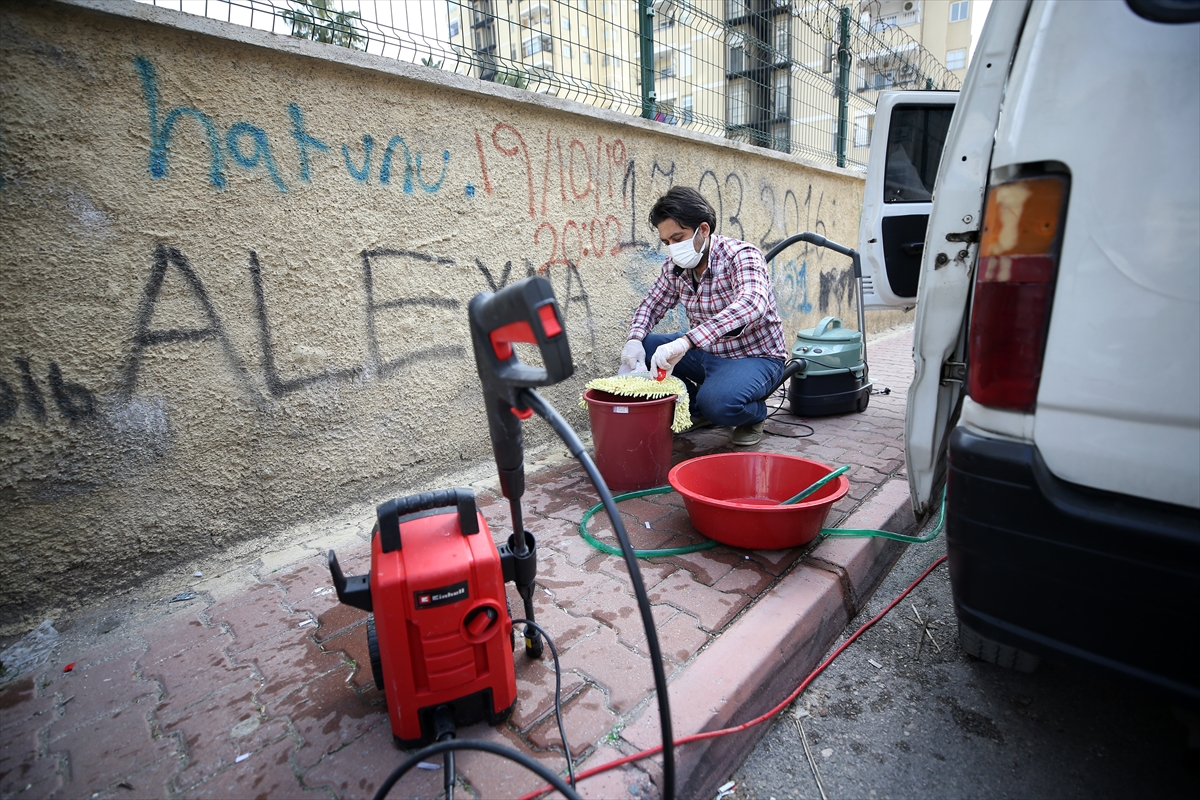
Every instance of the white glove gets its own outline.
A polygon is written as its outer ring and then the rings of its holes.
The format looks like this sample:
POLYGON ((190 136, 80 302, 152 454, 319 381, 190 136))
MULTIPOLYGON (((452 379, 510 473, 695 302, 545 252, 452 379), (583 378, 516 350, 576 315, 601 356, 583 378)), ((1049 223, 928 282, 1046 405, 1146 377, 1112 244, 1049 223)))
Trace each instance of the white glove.
POLYGON ((651 367, 652 371, 665 370, 667 378, 671 375, 673 368, 691 348, 690 342, 685 335, 660 346, 655 352, 652 359, 651 367))
POLYGON ((621 354, 621 364, 618 374, 622 375, 634 372, 647 372, 646 363, 646 354, 642 341, 635 339, 629 339, 623 348, 621 354))

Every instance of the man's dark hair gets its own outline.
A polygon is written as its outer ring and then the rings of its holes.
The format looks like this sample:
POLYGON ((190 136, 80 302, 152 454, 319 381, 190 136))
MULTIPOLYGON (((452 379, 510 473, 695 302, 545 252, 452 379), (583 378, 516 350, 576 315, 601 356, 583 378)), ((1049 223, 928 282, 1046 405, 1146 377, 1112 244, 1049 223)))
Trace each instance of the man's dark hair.
POLYGON ((650 211, 649 218, 651 225, 656 228, 665 219, 672 219, 682 227, 696 230, 701 223, 708 222, 711 232, 716 233, 716 220, 714 210, 707 200, 696 189, 680 186, 671 188, 657 200, 650 211))

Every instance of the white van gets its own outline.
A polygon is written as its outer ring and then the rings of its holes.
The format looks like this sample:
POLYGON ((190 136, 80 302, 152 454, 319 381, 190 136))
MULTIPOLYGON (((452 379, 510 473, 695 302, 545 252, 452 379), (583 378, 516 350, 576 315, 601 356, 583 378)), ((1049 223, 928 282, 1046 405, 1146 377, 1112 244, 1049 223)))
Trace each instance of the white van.
POLYGON ((1029 669, 1042 655, 1095 668, 1165 694, 1181 705, 1200 709, 1200 672, 1193 649, 1200 638, 1200 4, 1193 0, 1005 0, 993 4, 961 92, 888 92, 878 101, 860 236, 866 307, 915 307, 914 381, 908 395, 905 459, 917 512, 935 509, 946 485, 947 543, 953 592, 964 649, 989 661, 1029 669))

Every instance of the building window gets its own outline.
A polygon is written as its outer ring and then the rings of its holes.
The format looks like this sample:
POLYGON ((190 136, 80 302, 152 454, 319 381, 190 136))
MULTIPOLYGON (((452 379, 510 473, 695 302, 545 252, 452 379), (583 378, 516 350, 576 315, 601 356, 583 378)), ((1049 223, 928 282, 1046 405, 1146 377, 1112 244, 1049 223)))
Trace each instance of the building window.
POLYGON ((822 73, 827 74, 832 72, 836 56, 836 44, 830 40, 825 43, 825 49, 822 69, 822 73))
POLYGON ((678 57, 678 61, 679 73, 681 77, 690 77, 692 74, 692 55, 690 45, 680 49, 678 57))
POLYGON ((562 43, 560 46, 561 48, 560 52, 562 57, 565 59, 572 59, 572 50, 570 44, 566 43, 562 43))
POLYGON ((789 47, 788 17, 785 16, 780 19, 775 29, 775 49, 778 54, 778 60, 782 60, 787 58, 789 47))
POLYGON ((950 6, 950 23, 967 20, 969 4, 968 0, 957 0, 956 2, 952 2, 950 6))
POLYGON ((693 122, 694 114, 693 97, 690 95, 682 98, 682 121, 684 125, 693 122))
POLYGON ((551 20, 551 14, 549 6, 542 3, 539 3, 522 15, 521 21, 523 25, 529 26, 535 24, 549 24, 551 20))
POLYGON ((455 19, 450 21, 449 26, 449 34, 450 38, 454 38, 458 36, 460 32, 460 25, 459 20, 455 19))
POLYGON ((853 133, 854 137, 854 147, 858 148, 870 146, 874 116, 873 114, 860 114, 855 116, 853 133))
POLYGON ((585 40, 589 37, 589 33, 587 25, 581 25, 580 30, 581 38, 585 40))
POLYGON ((729 87, 727 98, 728 102, 727 113, 728 124, 732 126, 740 126, 745 124, 746 120, 745 86, 743 81, 738 80, 732 83, 729 87))
POLYGON ((578 0, 579 10, 585 13, 588 11, 588 0, 578 0))
POLYGON ((553 40, 551 36, 546 34, 540 34, 530 37, 526 37, 523 41, 523 57, 529 57, 540 52, 552 52, 553 48, 553 40))
POLYGON ((966 67, 966 56, 967 54, 965 49, 948 51, 946 58, 946 66, 948 70, 957 70, 966 67))
POLYGON ((587 49, 582 52, 582 60, 585 65, 591 65, 591 58, 590 53, 587 49))
POLYGON ((739 38, 730 45, 728 55, 728 68, 730 72, 735 73, 742 72, 745 68, 745 42, 739 38))
POLYGON ((775 117, 787 117, 789 114, 788 103, 788 95, 789 73, 786 71, 781 71, 774 76, 773 97, 773 112, 775 117))

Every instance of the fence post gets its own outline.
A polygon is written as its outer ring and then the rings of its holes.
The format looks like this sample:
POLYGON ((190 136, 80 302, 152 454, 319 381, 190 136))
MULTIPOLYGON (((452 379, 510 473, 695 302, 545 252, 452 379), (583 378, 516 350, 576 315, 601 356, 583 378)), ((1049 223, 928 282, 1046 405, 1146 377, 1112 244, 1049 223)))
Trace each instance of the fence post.
POLYGON ((838 83, 837 87, 838 105, 837 138, 837 167, 846 167, 848 123, 849 74, 852 61, 850 47, 850 7, 841 7, 840 12, 840 40, 838 52, 838 83))
POLYGON ((638 0, 638 13, 639 27, 642 116, 647 119, 654 119, 656 95, 654 84, 653 24, 655 13, 652 0, 638 0))

